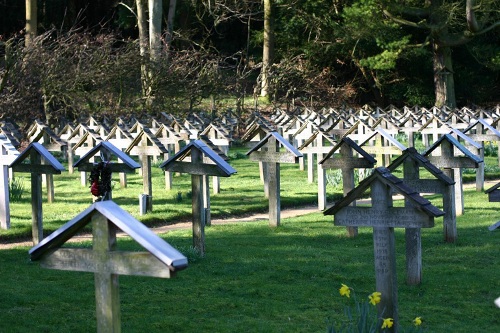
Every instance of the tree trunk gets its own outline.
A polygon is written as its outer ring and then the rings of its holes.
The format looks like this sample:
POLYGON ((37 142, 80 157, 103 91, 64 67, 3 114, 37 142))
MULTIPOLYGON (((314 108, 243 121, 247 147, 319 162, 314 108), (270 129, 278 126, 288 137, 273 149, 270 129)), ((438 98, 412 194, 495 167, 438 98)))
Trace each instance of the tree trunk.
POLYGON ((145 0, 136 0, 137 14, 137 19, 139 34, 139 42, 141 61, 141 79, 142 91, 144 98, 148 89, 148 82, 146 62, 146 58, 148 43, 148 33, 147 22, 145 12, 145 0))
POLYGON ((177 0, 170 0, 168 13, 167 20, 166 34, 165 41, 167 53, 169 51, 173 37, 173 27, 175 15, 176 6, 177 0))
POLYGON ((272 15, 272 0, 264 0, 264 33, 263 50, 263 54, 261 74, 261 91, 260 95, 263 97, 268 97, 269 93, 269 74, 271 66, 273 61, 274 51, 274 31, 272 15))
POLYGON ((162 0, 149 0, 149 40, 150 54, 150 58, 153 63, 158 60, 160 55, 162 46, 161 42, 162 10, 162 0))
POLYGON ((454 77, 452 62, 451 49, 450 47, 440 45, 439 41, 435 41, 433 44, 433 57, 434 79, 436 100, 435 101, 435 106, 440 107, 447 106, 453 109, 456 105, 454 77))
POLYGON ((37 0, 26 0, 26 7, 25 11, 26 19, 26 23, 25 30, 26 28, 25 43, 25 47, 29 47, 32 43, 37 34, 37 0))

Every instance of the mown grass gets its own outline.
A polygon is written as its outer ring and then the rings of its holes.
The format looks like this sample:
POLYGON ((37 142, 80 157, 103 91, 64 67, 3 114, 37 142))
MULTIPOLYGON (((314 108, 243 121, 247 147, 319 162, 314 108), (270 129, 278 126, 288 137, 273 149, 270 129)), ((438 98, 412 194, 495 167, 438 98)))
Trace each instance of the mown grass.
MULTIPOLYGON (((342 282, 354 288, 358 297, 363 298, 375 289, 372 230, 362 227, 357 238, 348 239, 344 228, 333 226, 332 217, 317 213, 283 220, 279 228, 270 228, 267 221, 218 225, 206 228, 206 257, 199 257, 192 251, 192 230, 175 230, 161 236, 189 257, 189 267, 170 280, 131 276, 120 276, 122 331, 130 332, 325 332, 329 322, 341 322, 344 318, 342 311, 348 300, 339 296, 338 289, 342 282)), ((423 283, 418 286, 405 285, 405 258, 404 229, 396 230, 399 313, 401 326, 409 327, 414 316, 422 316, 427 332, 500 332, 500 310, 494 306, 493 300, 500 296, 499 261, 500 231, 490 232, 487 227, 499 219, 498 203, 490 203, 484 193, 465 190, 465 215, 458 217, 458 241, 453 244, 443 243, 442 219, 436 219, 436 227, 422 230, 423 266, 423 283)), ((89 273, 67 272, 42 269, 37 262, 29 262, 28 247, 1 250, 0 263, 0 332, 91 332, 96 330, 93 274, 89 273)), ((212 215, 220 216, 267 210, 267 202, 263 197, 256 164, 241 158, 230 161, 239 173, 222 181, 222 193, 212 196, 212 215)), ((138 194, 143 191, 139 176, 129 176, 129 188, 116 190, 112 195, 119 204, 147 224, 173 223, 190 215, 190 200, 177 203, 173 198, 174 194, 191 190, 188 175, 174 178, 175 189, 171 191, 162 190, 162 179, 159 173, 154 176, 154 214, 138 217, 138 194)), ((55 229, 89 206, 91 199, 87 189, 80 186, 78 174, 64 174, 56 177, 56 203, 43 205, 46 230, 55 229)), ((295 206, 316 202, 316 184, 306 184, 306 172, 299 172, 297 166, 282 165, 282 205, 295 206)), ((12 230, 0 232, 4 239, 22 238, 31 232, 30 199, 24 198, 21 202, 12 204, 12 230)), ((138 245, 128 239, 119 239, 119 248, 126 250, 139 250, 138 245)), ((333 197, 337 192, 330 187, 329 192, 333 197)), ((433 200, 438 207, 440 199, 433 200)))

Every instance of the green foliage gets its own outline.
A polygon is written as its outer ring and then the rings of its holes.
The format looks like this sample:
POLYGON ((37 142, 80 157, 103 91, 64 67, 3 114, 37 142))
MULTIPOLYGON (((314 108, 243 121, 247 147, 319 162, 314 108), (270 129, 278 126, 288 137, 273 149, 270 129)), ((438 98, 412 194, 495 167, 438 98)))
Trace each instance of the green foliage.
POLYGON ((9 183, 9 197, 10 201, 15 202, 19 201, 21 200, 25 190, 24 181, 23 177, 16 177, 12 179, 11 179, 9 183))

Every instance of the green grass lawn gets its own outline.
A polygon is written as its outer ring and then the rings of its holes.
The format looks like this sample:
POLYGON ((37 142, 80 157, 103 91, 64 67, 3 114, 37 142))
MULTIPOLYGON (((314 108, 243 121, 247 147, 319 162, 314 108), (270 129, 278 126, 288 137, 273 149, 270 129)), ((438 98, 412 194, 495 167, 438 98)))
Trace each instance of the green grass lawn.
MULTIPOLYGON (((267 221, 219 225, 206 228, 206 257, 200 257, 192 251, 192 230, 175 230, 161 236, 189 258, 189 267, 172 279, 164 279, 130 276, 120 276, 121 317, 123 332, 324 332, 329 323, 344 321, 343 309, 351 300, 339 296, 340 284, 344 283, 355 289, 357 297, 363 299, 374 290, 375 282, 372 232, 371 228, 360 228, 358 238, 347 238, 345 228, 333 226, 332 217, 317 213, 283 220, 279 228, 270 228, 267 221)), ((396 229, 396 245, 400 325, 410 327, 415 316, 421 316, 427 332, 500 332, 500 310, 492 303, 500 294, 500 229, 490 233, 487 227, 500 219, 499 203, 489 203, 486 194, 472 190, 465 190, 465 215, 458 217, 458 241, 452 245, 443 242, 442 218, 436 219, 436 227, 422 230, 423 266, 423 283, 418 286, 405 285, 405 251, 404 230, 396 229)), ((92 332, 96 330, 93 274, 42 269, 37 262, 29 262, 28 247, 0 250, 0 332, 92 332)), ((188 220, 191 212, 189 199, 190 177, 186 175, 174 177, 174 190, 165 191, 161 170, 154 168, 153 180, 154 213, 139 217, 138 196, 143 191, 139 175, 129 175, 129 186, 123 190, 116 184, 113 196, 117 203, 149 226, 188 220), (175 199, 179 191, 185 199, 179 202, 175 199)), ((235 215, 267 210, 267 201, 263 195, 263 187, 258 178, 258 165, 243 158, 234 158, 229 162, 239 173, 221 180, 222 192, 211 197, 212 217, 235 215)), ((48 234, 89 206, 91 202, 89 188, 80 186, 79 173, 55 175, 56 203, 43 205, 44 227, 48 234)), ((316 203, 317 184, 308 184, 306 171, 298 171, 298 165, 282 165, 281 183, 282 208, 316 203)), ((22 201, 11 204, 12 229, 0 231, 1 242, 29 237, 31 230, 31 205, 29 187, 22 201)), ((119 249, 140 250, 138 245, 127 239, 119 239, 119 249)), ((339 189, 329 185, 328 192, 330 199, 341 194, 339 189)), ((431 199, 438 207, 440 200, 431 199)))

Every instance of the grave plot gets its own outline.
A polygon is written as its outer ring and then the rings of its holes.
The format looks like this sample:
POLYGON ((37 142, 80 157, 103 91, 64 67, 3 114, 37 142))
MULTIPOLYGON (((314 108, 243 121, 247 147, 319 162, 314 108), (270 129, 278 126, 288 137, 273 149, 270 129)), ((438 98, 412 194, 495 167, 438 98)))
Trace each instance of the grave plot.
MULTIPOLYGON (((376 163, 376 161, 371 155, 366 152, 352 140, 348 137, 344 137, 329 152, 319 163, 319 164, 323 170, 323 177, 325 169, 340 169, 342 173, 343 191, 344 196, 355 188, 355 182, 354 169, 372 169, 376 163)), ((318 202, 320 199, 325 202, 326 207, 326 182, 323 182, 323 186, 320 188, 318 182, 318 202)), ((357 227, 347 226, 347 232, 349 237, 356 237, 358 232, 357 227)), ((350 205, 355 206, 357 202, 353 201, 350 205)))
POLYGON ((113 172, 126 173, 134 173, 136 169, 140 168, 140 165, 119 149, 107 141, 103 141, 92 148, 75 163, 74 167, 83 172, 90 172, 91 175, 87 181, 90 185, 92 195, 98 200, 112 200, 112 192, 111 181, 113 172), (96 160, 100 160, 98 163, 96 160))
POLYGON ((254 147, 246 153, 250 158, 250 160, 262 162, 268 166, 263 168, 267 170, 267 176, 265 179, 267 183, 269 202, 269 220, 270 226, 276 227, 280 225, 280 163, 297 163, 302 154, 280 135, 276 132, 271 132, 254 147), (283 151, 279 150, 283 147, 283 151))
POLYGON ((159 166, 166 171, 177 172, 181 172, 191 174, 192 191, 193 237, 193 247, 203 256, 205 253, 205 233, 204 229, 207 224, 207 215, 205 207, 210 207, 208 193, 207 189, 209 185, 207 176, 213 176, 228 177, 237 172, 216 153, 211 149, 201 140, 194 140, 172 157, 159 166))
MULTIPOLYGON (((464 210, 463 188, 462 179, 462 168, 476 168, 484 161, 469 151, 469 150, 450 134, 445 134, 422 154, 424 156, 435 166, 443 170, 444 174, 455 181, 455 203, 456 215, 459 216, 463 214, 464 210)), ((455 239, 457 235, 450 237, 450 239, 455 239)))
POLYGON ((29 173, 31 174, 31 186, 32 208, 32 238, 35 245, 39 243, 43 238, 43 221, 42 198, 42 183, 41 178, 42 174, 59 174, 65 169, 40 143, 34 142, 29 145, 9 166, 14 172, 29 173))
MULTIPOLYGON (((453 241, 450 239, 456 235, 456 222, 454 190, 454 181, 433 165, 424 157, 417 152, 415 148, 411 147, 404 151, 402 155, 391 163, 387 168, 392 172, 402 166, 403 170, 403 181, 411 188, 420 193, 433 194, 441 194, 444 214, 443 219, 443 232, 445 241, 453 241), (420 170, 421 168, 429 173, 432 178, 420 178, 420 170)), ((405 228, 406 250, 406 261, 407 273, 406 280, 407 284, 413 285, 420 284, 422 279, 422 269, 421 228, 405 228)), ((407 201, 406 204, 411 206, 411 202, 407 201)))
POLYGON ((434 218, 445 214, 437 208, 398 178, 391 174, 387 168, 381 167, 374 169, 373 173, 333 206, 325 211, 324 215, 334 215, 334 226, 372 227, 374 247, 376 290, 381 293, 381 301, 377 306, 378 316, 386 318, 393 318, 394 325, 390 332, 397 332, 398 322, 398 298, 394 228, 429 228, 434 226, 434 218), (371 207, 349 206, 353 201, 361 198, 368 189, 370 189, 371 207), (411 205, 403 207, 393 207, 393 194, 402 195, 411 205))
POLYGON ((29 250, 31 261, 39 261, 42 267, 50 269, 85 272, 93 272, 95 277, 96 316, 97 322, 97 332, 121 332, 119 284, 119 275, 132 275, 171 278, 179 271, 186 268, 188 264, 187 258, 157 235, 112 201, 101 201, 95 203, 46 238, 36 246, 29 250), (92 249, 80 248, 62 247, 67 241, 88 224, 92 224, 92 249), (148 251, 146 252, 133 252, 119 251, 117 243, 116 234, 119 230, 123 231, 148 251))
POLYGON ((9 175, 9 165, 18 157, 19 153, 6 136, 0 133, 0 228, 5 229, 10 229, 10 197, 9 184, 13 177, 9 175))

